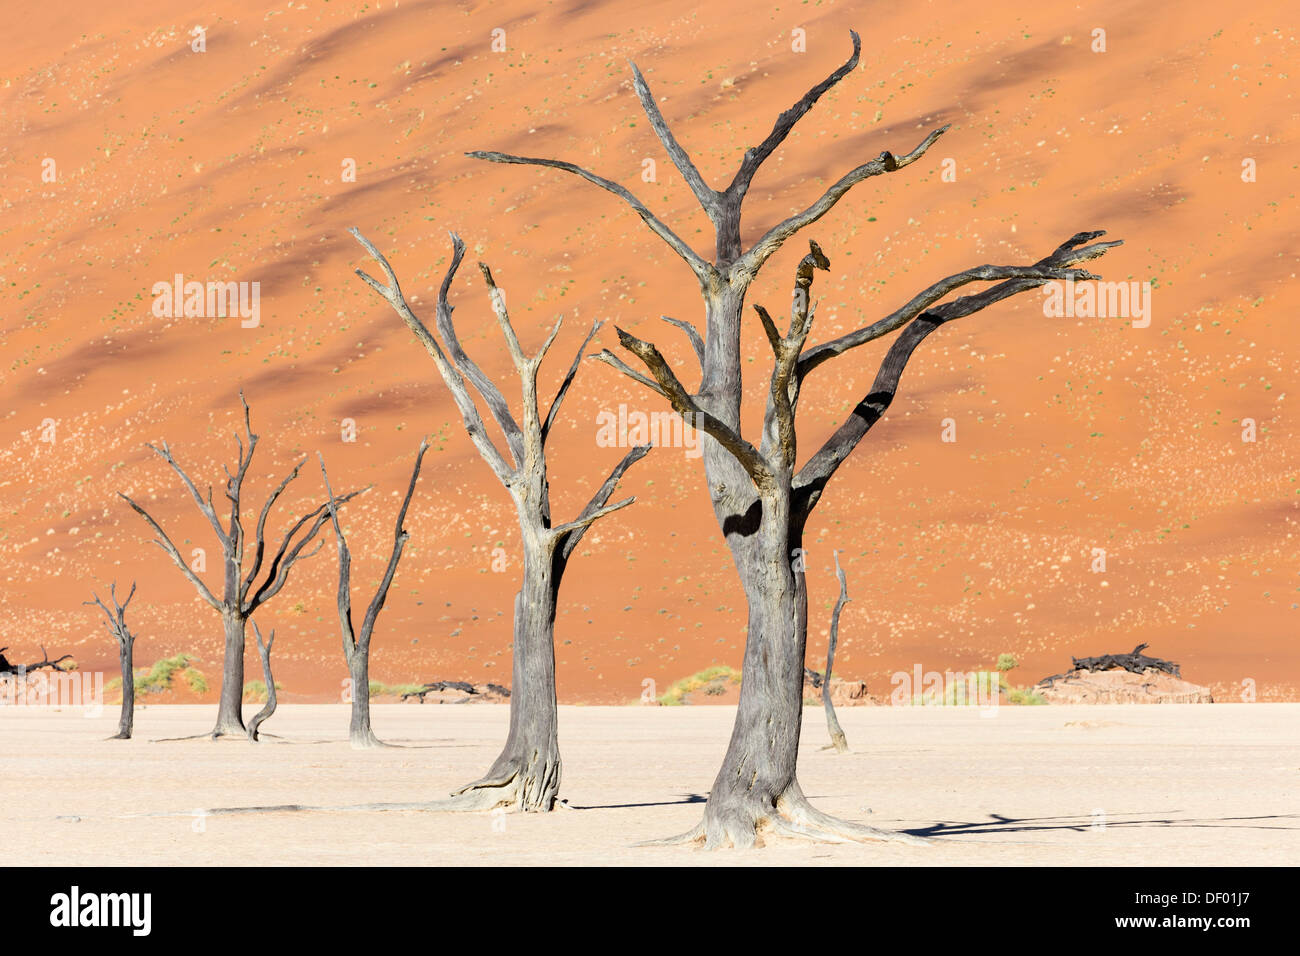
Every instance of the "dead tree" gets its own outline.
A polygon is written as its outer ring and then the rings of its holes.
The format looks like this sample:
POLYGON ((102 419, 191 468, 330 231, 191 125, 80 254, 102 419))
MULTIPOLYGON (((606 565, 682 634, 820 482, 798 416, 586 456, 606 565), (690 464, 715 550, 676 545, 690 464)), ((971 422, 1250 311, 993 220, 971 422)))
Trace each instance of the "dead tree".
POLYGON ((568 523, 552 524, 545 446, 563 401, 577 373, 586 347, 601 325, 598 321, 584 338, 545 416, 541 415, 537 384, 538 369, 562 326, 558 320, 535 356, 526 356, 508 316, 505 301, 486 264, 479 264, 494 312, 520 380, 522 422, 516 421, 501 391, 465 352, 455 330, 447 295, 465 252, 464 242, 452 234, 452 260, 439 290, 435 314, 438 339, 418 318, 403 295, 393 269, 377 248, 354 228, 351 232, 385 273, 387 286, 359 269, 357 275, 388 302, 427 350, 459 409, 466 430, 479 453, 514 500, 520 528, 523 553, 522 585, 515 598, 512 655, 512 690, 509 731, 505 747, 484 777, 463 786, 437 809, 551 811, 555 805, 561 774, 555 681, 554 624, 561 578, 580 540, 594 521, 634 503, 631 497, 611 505, 606 504, 626 470, 647 453, 650 446, 636 446, 618 463, 578 516, 568 523), (504 452, 488 435, 470 387, 480 395, 506 439, 504 452))
MULTIPOLYGON (((425 703, 425 699, 428 694, 442 692, 448 690, 456 690, 471 696, 478 694, 477 688, 469 682, 457 681, 439 681, 425 684, 420 690, 401 694, 400 700, 404 701, 412 697, 416 697, 421 704, 425 703)), ((504 696, 509 697, 509 691, 503 688, 499 690, 505 690, 504 696)), ((489 689, 498 685, 488 684, 489 689)))
POLYGON ((4 657, 3 653, 8 647, 0 647, 0 675, 8 674, 22 676, 33 671, 48 668, 61 673, 66 672, 73 668, 62 666, 64 662, 72 660, 74 655, 65 654, 54 660, 50 659, 44 645, 40 645, 43 655, 42 660, 29 664, 14 666, 4 657))
POLYGON ((254 620, 253 625, 256 643, 266 687, 267 698, 263 708, 248 722, 247 733, 249 741, 256 743, 259 739, 259 727, 275 712, 277 705, 277 693, 270 660, 271 651, 276 632, 272 629, 269 639, 264 643, 257 623, 254 620))
POLYGON ((428 444, 425 439, 419 446, 407 491, 397 515, 392 551, 384 574, 363 618, 359 632, 354 628, 351 604, 351 554, 339 521, 336 504, 322 455, 320 461, 329 502, 329 511, 338 548, 339 570, 337 603, 345 658, 351 683, 351 714, 349 736, 353 749, 363 749, 382 745, 371 729, 369 682, 369 662, 371 639, 376 620, 383 607, 409 534, 403 526, 428 444))
POLYGON ((1122 669, 1132 673, 1141 674, 1153 669, 1181 679, 1180 667, 1177 663, 1162 659, 1148 656, 1142 653, 1150 645, 1141 642, 1132 652, 1125 654, 1110 654, 1085 658, 1073 658, 1071 671, 1046 677, 1039 681, 1038 685, 1052 686, 1056 680, 1068 679, 1084 672, 1099 672, 1116 669, 1122 669))
POLYGON ((843 608, 849 601, 845 573, 838 560, 838 549, 833 554, 836 573, 840 587, 839 596, 832 613, 828 646, 826 670, 821 690, 831 744, 837 753, 848 752, 847 740, 837 718, 831 696, 831 683, 835 653, 837 647, 839 623, 843 608))
POLYGON ((106 619, 106 626, 115 639, 119 649, 122 689, 121 710, 118 733, 110 739, 131 739, 133 730, 133 719, 135 692, 133 661, 133 648, 137 635, 132 635, 125 622, 125 612, 136 591, 136 583, 132 583, 130 592, 122 604, 116 600, 115 581, 110 586, 110 599, 113 605, 112 611, 97 594, 93 594, 93 601, 82 602, 90 606, 98 606, 106 619))
POLYGON ((705 335, 686 322, 669 320, 688 335, 700 369, 700 386, 688 391, 654 346, 620 331, 620 341, 645 364, 653 377, 636 372, 608 352, 597 356, 663 396, 707 435, 702 443, 709 497, 744 588, 748 606, 748 629, 738 712, 727 754, 710 793, 702 824, 676 840, 703 840, 706 846, 752 846, 762 828, 819 839, 862 838, 909 839, 836 820, 811 807, 801 790, 795 775, 806 648, 807 602, 805 575, 788 558, 801 544, 807 519, 834 473, 892 402, 902 371, 920 342, 942 325, 1054 280, 1096 278, 1073 266, 1100 255, 1116 243, 1087 244, 1101 232, 1080 233, 1033 265, 980 265, 937 281, 881 320, 803 351, 813 317, 806 298, 814 269, 829 266, 817 248, 799 264, 791 326, 783 337, 765 311, 758 314, 775 359, 759 447, 741 434, 741 324, 746 292, 766 261, 791 237, 823 216, 858 182, 905 168, 920 159, 948 127, 934 129, 906 154, 883 153, 847 172, 809 206, 771 227, 746 249, 740 231, 742 204, 756 173, 824 93, 857 68, 860 39, 852 32, 852 57, 778 117, 766 139, 746 151, 730 183, 721 192, 710 187, 670 129, 639 70, 633 65, 633 85, 650 125, 715 228, 714 257, 709 262, 623 186, 568 162, 477 151, 468 155, 493 162, 551 167, 572 173, 622 199, 686 263, 698 281, 704 301, 705 335), (881 365, 872 388, 833 435, 801 468, 796 468, 794 418, 803 381, 828 360, 894 332, 900 333, 881 365), (953 291, 977 281, 998 283, 978 293, 941 303, 953 291))
MULTIPOLYGON (((305 458, 278 484, 265 501, 255 526, 252 557, 245 568, 246 534, 242 512, 243 484, 260 437, 251 431, 250 410, 241 390, 239 395, 244 414, 244 437, 235 434, 239 458, 234 472, 223 466, 226 474, 225 495, 229 502, 229 519, 224 527, 217 514, 210 485, 206 498, 173 456, 167 443, 147 445, 175 471, 217 537, 222 549, 224 574, 222 596, 218 598, 190 566, 156 520, 145 509, 124 493, 118 495, 149 524, 156 536, 154 540, 193 585, 203 600, 221 614, 225 636, 222 684, 217 722, 210 736, 245 735, 242 713, 246 627, 249 617, 282 589, 295 562, 316 553, 320 546, 304 555, 303 551, 329 519, 329 505, 325 502, 293 522, 267 565, 265 528, 272 506, 298 474, 305 458), (260 583, 256 583, 265 565, 266 572, 260 583)), ((352 492, 337 500, 340 505, 361 492, 352 492)))

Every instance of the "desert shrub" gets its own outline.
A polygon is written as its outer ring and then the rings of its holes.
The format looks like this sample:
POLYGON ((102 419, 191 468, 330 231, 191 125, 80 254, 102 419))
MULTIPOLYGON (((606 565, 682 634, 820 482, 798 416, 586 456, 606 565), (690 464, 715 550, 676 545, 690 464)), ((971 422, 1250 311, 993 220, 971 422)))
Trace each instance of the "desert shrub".
MULTIPOLYGON (((260 680, 252 680, 245 684, 243 690, 243 701, 246 703, 264 703, 267 699, 267 687, 264 681, 260 680)), ((277 692, 283 688, 282 682, 276 681, 275 685, 277 692)))
POLYGON ((137 692, 145 694, 162 692, 171 688, 173 677, 178 673, 183 673, 191 690, 203 694, 208 688, 202 673, 192 667, 192 663, 198 661, 198 657, 185 653, 180 653, 171 657, 162 659, 156 662, 146 671, 136 671, 135 680, 137 692))
POLYGON ((728 666, 719 665, 705 669, 672 684, 667 692, 659 697, 660 704, 667 706, 677 706, 683 704, 685 696, 715 682, 729 682, 738 684, 742 681, 740 672, 728 666))

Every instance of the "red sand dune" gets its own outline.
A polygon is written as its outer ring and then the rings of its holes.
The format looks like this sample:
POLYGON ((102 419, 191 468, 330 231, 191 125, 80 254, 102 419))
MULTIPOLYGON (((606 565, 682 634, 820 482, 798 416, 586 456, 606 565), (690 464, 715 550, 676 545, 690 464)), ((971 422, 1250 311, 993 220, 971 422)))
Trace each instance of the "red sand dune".
MULTIPOLYGON (((219 484, 243 386, 261 439, 254 501, 300 456, 313 456, 274 525, 323 493, 314 452, 323 451, 337 487, 376 486, 346 511, 360 604, 387 560, 392 521, 421 433, 437 436, 407 524, 413 536, 374 641, 374 678, 507 680, 517 537, 509 499, 474 452, 431 362, 384 303, 351 274, 364 257, 345 229, 357 225, 388 254, 408 291, 429 311, 455 229, 494 270, 527 347, 562 313, 568 319, 543 378, 549 393, 592 319, 605 318, 653 339, 684 367, 690 350, 657 316, 700 317, 690 273, 618 200, 558 171, 477 163, 462 154, 484 148, 567 159, 624 182, 702 251, 712 251, 707 223, 638 109, 626 60, 634 57, 707 180, 720 185, 783 109, 848 56, 850 27, 863 33, 862 66, 822 100, 758 177, 748 199, 747 238, 813 200, 832 179, 884 149, 907 150, 942 122, 954 127, 922 163, 864 184, 768 264, 749 301, 781 305, 808 237, 829 253, 814 339, 873 321, 937 278, 980 262, 1032 263, 1079 229, 1104 228, 1127 243, 1099 263, 1106 279, 1152 282, 1153 320, 1048 318, 1032 294, 946 327, 923 345, 889 414, 831 486, 808 534, 811 599, 810 662, 820 661, 835 590, 830 550, 842 548, 853 600, 843 615, 840 672, 887 694, 891 672, 989 665, 1000 651, 1019 656, 1023 684, 1067 666, 1069 657, 1150 647, 1228 701, 1252 680, 1261 699, 1294 699, 1299 688, 1296 425, 1286 400, 1297 365, 1295 19, 1291 4, 909 4, 836 3, 765 11, 743 3, 366 3, 213 1, 182 16, 136 0, 97 8, 65 1, 32 5, 5 37, 0 80, 0 285, 2 289, 0 603, 14 659, 71 650, 84 668, 115 669, 115 647, 83 600, 110 580, 139 579, 137 661, 190 650, 217 676, 221 626, 114 493, 137 494, 185 549, 205 546, 214 579, 216 543, 171 472, 142 444, 166 438, 197 480, 219 484), (154 317, 151 287, 175 276, 261 282, 261 320, 154 317), (1108 551, 1106 573, 1089 571, 1095 547, 1108 551), (206 28, 206 53, 190 50, 193 27, 206 28), (791 29, 806 29, 807 52, 791 51, 791 29), (1241 418, 1257 422, 1258 442, 1243 443, 1241 418), (490 570, 495 547, 511 556, 505 573, 490 570), (957 442, 939 441, 944 418, 956 421, 957 442), (344 418, 357 421, 356 443, 340 441, 344 418), (1091 50, 1093 28, 1107 30, 1107 52, 1091 50), (641 181, 643 159, 657 161, 657 183, 641 181), (1242 182, 1243 158, 1257 161, 1257 182, 1242 182), (506 30, 506 53, 491 51, 493 28, 506 30), (344 160, 356 160, 357 182, 341 181, 344 160)), ((622 702, 713 663, 740 665, 744 603, 701 488, 701 461, 665 447, 637 466, 622 485, 639 503, 593 529, 566 579, 557 631, 560 696, 566 702, 622 702)), ((282 635, 275 647, 286 700, 332 700, 345 676, 335 617, 332 543, 258 617, 282 635)), ((587 362, 556 432, 551 477, 557 516, 575 513, 621 452, 595 444, 599 411, 659 407, 608 367, 587 362)), ((802 404, 807 455, 866 391, 885 341, 811 380, 802 404)), ((465 344, 508 392, 512 370, 475 269, 464 268, 453 292, 465 344)), ((766 381, 766 347, 756 323, 746 338, 753 430, 766 381)))

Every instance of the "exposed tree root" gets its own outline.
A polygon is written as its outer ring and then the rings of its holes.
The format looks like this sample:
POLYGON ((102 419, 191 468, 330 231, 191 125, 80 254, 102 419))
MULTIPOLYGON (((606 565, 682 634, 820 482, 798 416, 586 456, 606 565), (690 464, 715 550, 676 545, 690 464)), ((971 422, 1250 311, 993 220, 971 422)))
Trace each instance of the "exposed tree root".
POLYGON ((827 843, 889 842, 917 846, 930 846, 929 841, 911 834, 878 829, 831 816, 811 806, 794 780, 782 796, 765 808, 759 801, 710 810, 706 808, 705 819, 691 830, 677 836, 637 843, 637 847, 668 846, 697 844, 706 849, 762 847, 764 836, 769 835, 827 843))

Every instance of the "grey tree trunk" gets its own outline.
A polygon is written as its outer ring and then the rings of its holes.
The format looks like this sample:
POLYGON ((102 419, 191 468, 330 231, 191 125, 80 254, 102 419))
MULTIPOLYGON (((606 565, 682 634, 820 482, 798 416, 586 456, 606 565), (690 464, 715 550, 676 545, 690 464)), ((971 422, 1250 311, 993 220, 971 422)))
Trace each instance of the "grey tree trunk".
POLYGON ((504 747, 484 777, 457 790, 453 797, 475 795, 482 810, 508 806, 524 812, 546 812, 555 808, 562 770, 558 739, 558 715, 555 679, 554 630, 558 581, 554 579, 551 558, 544 542, 533 541, 525 544, 523 585, 515 598, 509 733, 504 747))
POLYGON ((222 614, 224 633, 224 655, 221 687, 217 720, 212 733, 214 737, 225 735, 245 735, 246 730, 242 717, 242 708, 245 668, 244 661, 247 619, 241 615, 227 611, 222 614))
POLYGON ((354 749, 364 749, 381 746, 381 742, 373 732, 371 723, 370 704, 369 653, 354 652, 347 661, 352 690, 349 730, 349 741, 354 749))
POLYGON ((703 828, 707 846, 753 846, 761 829, 801 797, 795 775, 803 711, 802 692, 806 645, 807 598, 803 571, 796 571, 790 554, 802 546, 788 531, 788 500, 772 502, 753 537, 755 544, 732 549, 747 600, 748 622, 740 695, 730 743, 706 804, 703 828))
POLYGON ((133 662, 133 641, 119 642, 119 650, 122 686, 122 699, 118 733, 115 739, 131 739, 133 732, 133 720, 135 693, 133 662))

